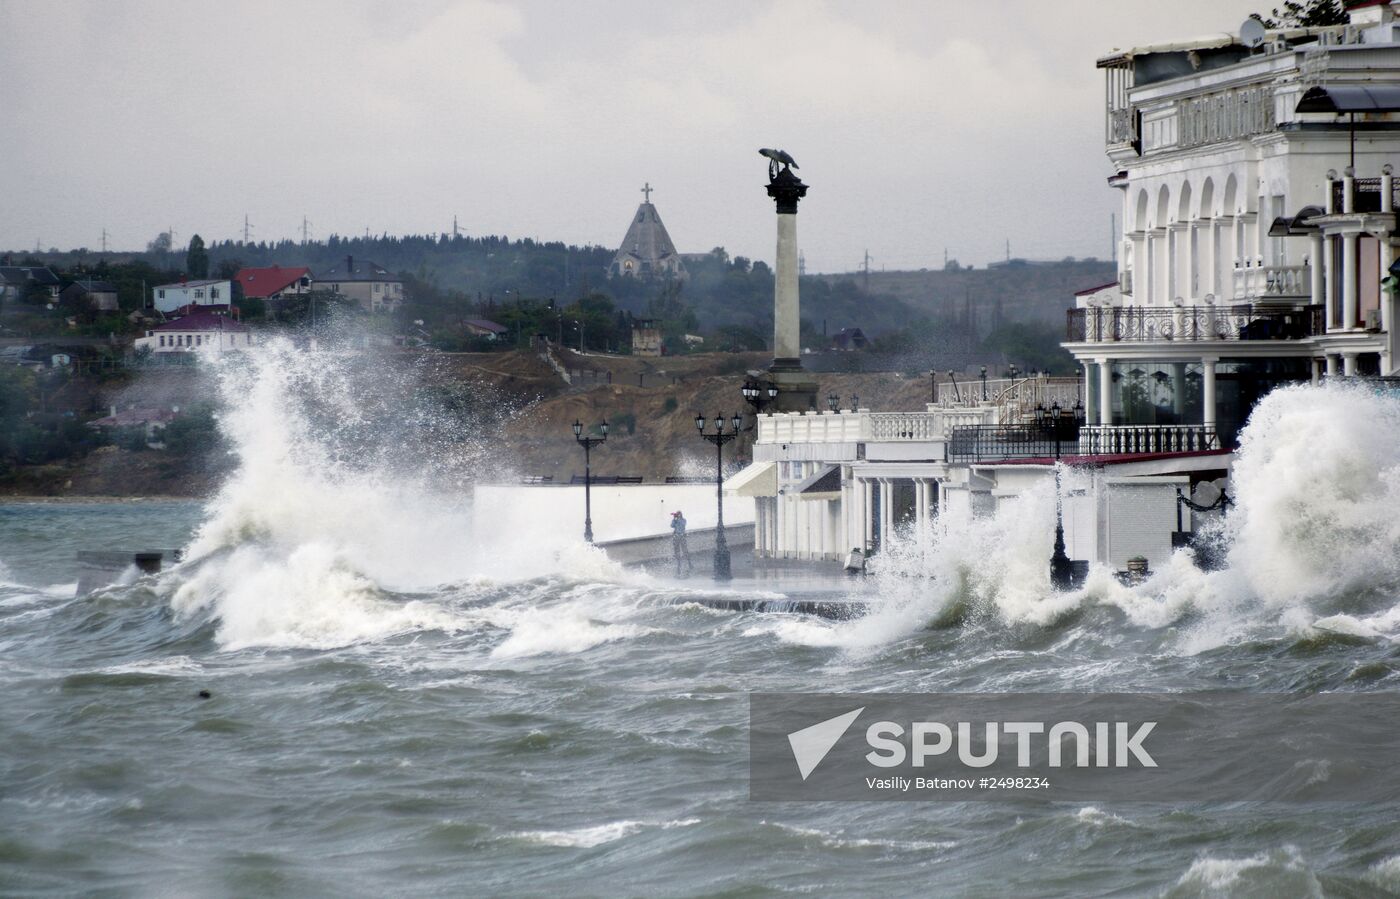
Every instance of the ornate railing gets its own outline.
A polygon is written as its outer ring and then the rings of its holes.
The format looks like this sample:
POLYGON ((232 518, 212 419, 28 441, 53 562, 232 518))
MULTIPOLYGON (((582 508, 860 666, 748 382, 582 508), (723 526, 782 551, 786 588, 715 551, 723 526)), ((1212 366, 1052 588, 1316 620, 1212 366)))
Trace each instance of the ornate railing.
POLYGON ((1072 420, 1061 422, 1058 427, 1049 424, 985 425, 953 428, 951 432, 947 448, 947 461, 952 462, 976 462, 1033 458, 1050 459, 1077 453, 1080 425, 1072 420))
POLYGON ((760 444, 783 443, 856 443, 868 441, 892 442, 905 441, 940 441, 946 439, 951 429, 964 426, 989 423, 995 420, 997 410, 989 405, 978 408, 955 408, 941 409, 932 405, 927 412, 838 412, 761 414, 757 417, 758 433, 756 442, 760 444))
POLYGON ((1311 294, 1311 268, 1307 265, 1297 266, 1246 267, 1234 269, 1235 296, 1240 298, 1287 299, 1309 298, 1311 294))
POLYGON ((1199 452, 1221 449, 1220 441, 1213 426, 1197 425, 1096 425, 1083 427, 1079 430, 1077 452, 1082 455, 1118 455, 1199 452))
MULTIPOLYGON (((1382 207, 1382 180, 1378 178, 1359 178, 1354 180, 1354 212, 1367 213, 1379 212, 1382 207)), ((1344 210, 1345 180, 1332 181, 1332 207, 1340 212, 1344 210)), ((1400 179, 1393 179, 1391 209, 1400 209, 1400 179)))
POLYGON ((1322 333, 1321 306, 1309 306, 1301 309, 1279 310, 1242 304, 1230 306, 1188 306, 1164 308, 1131 306, 1072 309, 1067 311, 1067 342, 1252 340, 1294 340, 1322 333))

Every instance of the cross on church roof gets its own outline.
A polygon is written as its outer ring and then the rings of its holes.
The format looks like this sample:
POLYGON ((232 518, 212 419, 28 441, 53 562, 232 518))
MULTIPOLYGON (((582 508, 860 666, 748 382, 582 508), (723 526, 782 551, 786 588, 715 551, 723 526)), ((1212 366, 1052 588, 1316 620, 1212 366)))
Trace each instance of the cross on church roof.
POLYGON ((649 196, 653 189, 650 186, 648 181, 641 190, 644 194, 646 203, 650 202, 649 196))

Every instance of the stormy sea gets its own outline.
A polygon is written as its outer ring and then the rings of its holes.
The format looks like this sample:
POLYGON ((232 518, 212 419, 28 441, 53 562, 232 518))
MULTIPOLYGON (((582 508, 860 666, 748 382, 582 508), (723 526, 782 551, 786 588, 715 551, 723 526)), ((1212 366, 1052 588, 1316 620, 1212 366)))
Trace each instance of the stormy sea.
POLYGON ((1400 671, 1400 403, 1351 388, 1300 386, 1270 393, 1249 421, 1231 486, 1236 504, 1223 525, 1227 567, 1204 573, 1183 553, 1136 587, 1096 569, 1078 592, 1052 593, 1046 567, 1054 497, 1036 493, 1000 517, 948 522, 888 552, 875 571, 871 612, 851 621, 709 609, 685 597, 751 589, 661 578, 618 567, 586 544, 475 529, 468 494, 393 458, 393 439, 372 447, 356 429, 357 391, 334 370, 313 372, 274 347, 225 373, 220 420, 237 468, 209 502, 0 504, 0 894, 34 896, 466 895, 1350 896, 1400 895, 1400 821, 1391 805, 1254 803, 850 802, 760 803, 748 800, 749 692, 1355 692, 1396 690, 1400 671), (75 552, 114 546, 183 547, 180 564, 75 598, 75 552))

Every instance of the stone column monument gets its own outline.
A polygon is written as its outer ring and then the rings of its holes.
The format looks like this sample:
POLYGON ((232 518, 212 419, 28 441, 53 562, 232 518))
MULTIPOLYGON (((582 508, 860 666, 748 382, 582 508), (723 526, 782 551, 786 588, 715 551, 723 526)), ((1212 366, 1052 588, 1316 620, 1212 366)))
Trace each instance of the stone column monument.
POLYGON ((816 408, 818 385, 802 368, 800 338, 800 311, 796 229, 797 203, 809 189, 791 169, 798 167, 792 157, 782 150, 762 149, 759 153, 769 159, 768 195, 775 201, 777 217, 777 250, 775 274, 774 317, 774 359, 765 377, 780 388, 772 411, 805 411, 816 408))

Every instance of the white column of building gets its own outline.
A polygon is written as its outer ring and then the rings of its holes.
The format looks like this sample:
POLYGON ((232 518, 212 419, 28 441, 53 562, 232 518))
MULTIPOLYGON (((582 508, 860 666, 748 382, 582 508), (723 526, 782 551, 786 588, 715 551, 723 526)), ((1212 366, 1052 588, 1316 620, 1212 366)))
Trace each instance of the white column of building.
POLYGON ((1092 381, 1091 361, 1086 360, 1080 363, 1083 369, 1083 394, 1085 405, 1085 422, 1091 424, 1097 422, 1097 396, 1096 385, 1092 381))
POLYGON ((1358 354, 1352 352, 1342 353, 1343 367, 1343 375, 1347 377, 1355 377, 1357 373, 1357 368, 1358 354))
POLYGON ((1359 234, 1348 234, 1343 237, 1343 258, 1342 285, 1343 290, 1342 330, 1350 330, 1355 328, 1358 315, 1357 268, 1357 251, 1359 234))
POLYGON ((861 507, 865 514, 861 521, 861 534, 865 535, 861 542, 861 550, 867 550, 875 540, 875 493, 868 478, 864 478, 861 483, 861 507))
POLYGON ((755 499, 754 550, 756 557, 762 557, 765 549, 766 529, 766 512, 762 498, 755 499))
POLYGON ((1180 287, 1181 282, 1180 275, 1181 260, 1183 255, 1181 251, 1181 224, 1172 224, 1167 226, 1166 232, 1165 251, 1167 257, 1165 290, 1162 296, 1163 303, 1169 303, 1181 294, 1180 287))
POLYGON ((854 544, 850 538, 851 529, 850 525, 852 508, 854 500, 849 478, 846 468, 841 469, 841 507, 840 526, 838 536, 838 549, 844 559, 844 555, 854 544))
POLYGON ((1206 260, 1204 267, 1208 276, 1201 292, 1207 294, 1212 294, 1217 297, 1221 296, 1220 279, 1220 259, 1221 231, 1219 221, 1213 218, 1209 221, 1207 235, 1208 239, 1205 254, 1206 260))
POLYGON ((1145 234, 1141 232, 1134 232, 1129 235, 1131 243, 1131 254, 1133 278, 1132 293, 1137 302, 1145 302, 1147 289, 1145 280, 1147 268, 1147 247, 1145 234))
POLYGON ((880 496, 880 523, 881 543, 882 547, 886 547, 893 533, 893 513, 892 506, 893 486, 890 480, 882 477, 879 482, 880 496))
POLYGON ((1312 305, 1326 305, 1325 254, 1325 240, 1320 231, 1314 231, 1309 235, 1310 245, 1310 257, 1309 261, 1311 282, 1310 301, 1312 305))
POLYGON ((1185 275, 1180 296, 1187 299, 1193 299, 1199 295, 1200 273, 1200 251, 1199 244, 1201 236, 1201 230, 1197 222, 1193 221, 1186 226, 1185 236, 1186 252, 1185 275))
POLYGON ((1170 301, 1170 268, 1171 262, 1168 232, 1167 227, 1163 226, 1155 230, 1153 242, 1154 251, 1153 256, 1153 280, 1151 301, 1154 305, 1170 301))
POLYGON ((1325 361, 1326 373, 1328 377, 1336 377, 1339 373, 1338 357, 1334 354, 1326 354, 1325 361))
POLYGON ((1112 411, 1111 392, 1112 388, 1111 371, 1111 360, 1104 358, 1095 360, 1099 368, 1099 425, 1112 425, 1112 411))
POLYGON ((1216 368, 1217 358, 1202 358, 1203 369, 1202 392, 1203 424, 1210 429, 1216 425, 1216 368))
POLYGON ((831 506, 832 500, 821 500, 810 504, 816 507, 822 520, 822 542, 819 552, 823 558, 836 552, 835 542, 836 536, 834 532, 833 516, 831 506))

